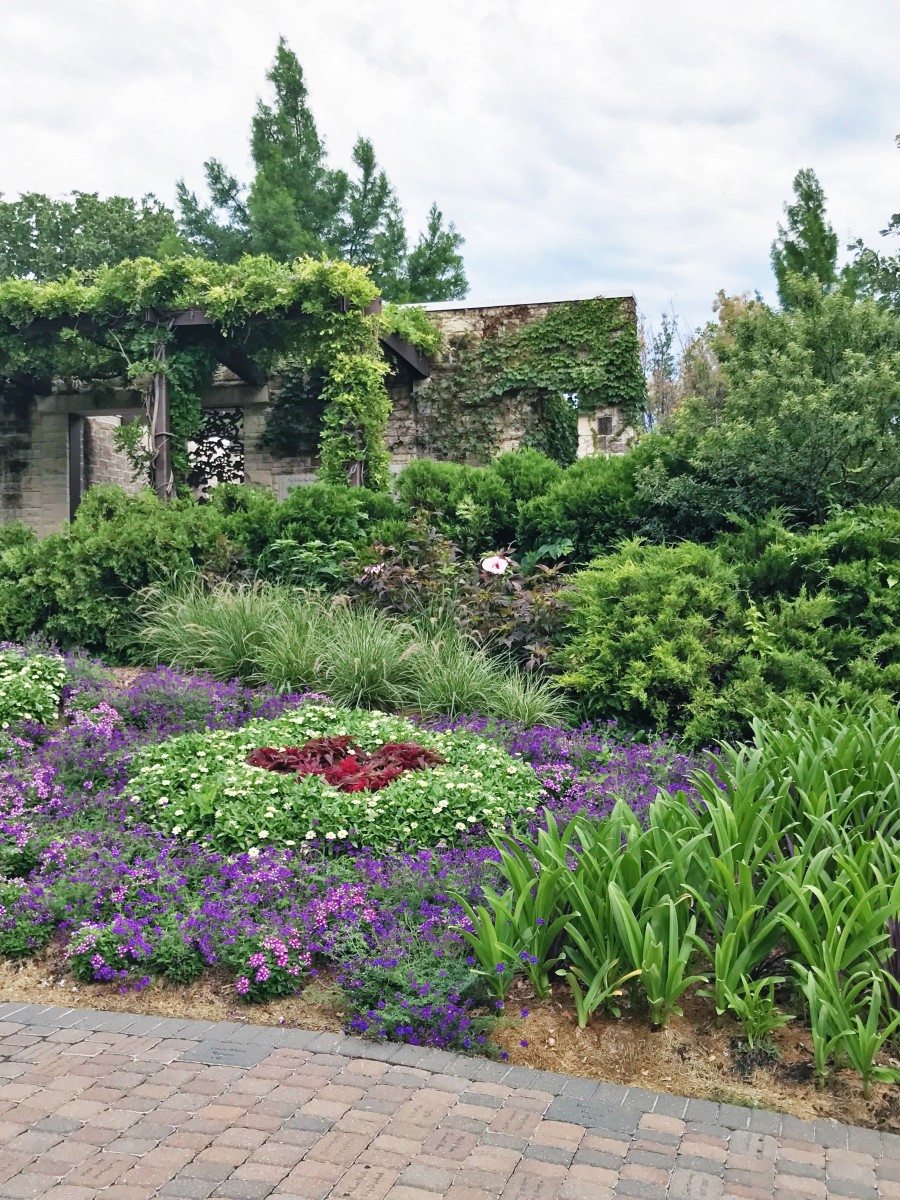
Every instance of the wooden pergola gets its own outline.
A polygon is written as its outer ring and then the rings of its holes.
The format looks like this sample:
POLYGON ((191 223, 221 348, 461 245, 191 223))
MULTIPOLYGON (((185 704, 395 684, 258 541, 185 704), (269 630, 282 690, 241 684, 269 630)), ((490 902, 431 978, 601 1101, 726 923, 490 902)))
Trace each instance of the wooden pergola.
MULTIPOLYGON (((198 335, 215 355, 217 360, 243 382, 257 388, 266 384, 266 375, 237 338, 222 333, 204 308, 192 307, 166 312, 148 307, 141 316, 145 323, 162 331, 198 335)), ((165 368, 167 353, 167 339, 161 337, 154 344, 154 359, 159 367, 149 379, 147 407, 150 427, 150 480, 158 496, 164 500, 171 498, 174 492, 171 452, 171 436, 168 379, 165 368)), ((68 328, 91 340, 102 342, 103 334, 135 321, 132 315, 101 326, 90 316, 36 318, 20 330, 21 337, 31 339, 54 335, 68 328)), ((416 377, 425 378, 431 373, 432 363, 409 342, 392 333, 380 339, 382 347, 394 362, 401 361, 416 377)), ((36 395, 48 394, 52 388, 52 380, 16 372, 8 379, 17 389, 36 395)), ((278 314, 281 320, 303 320, 303 310, 297 305, 278 314)), ((362 311, 372 315, 381 311, 383 301, 376 299, 362 311)), ((350 312, 351 303, 343 297, 336 302, 337 311, 350 312)), ((347 480, 352 484, 360 481, 361 471, 350 469, 347 480)))

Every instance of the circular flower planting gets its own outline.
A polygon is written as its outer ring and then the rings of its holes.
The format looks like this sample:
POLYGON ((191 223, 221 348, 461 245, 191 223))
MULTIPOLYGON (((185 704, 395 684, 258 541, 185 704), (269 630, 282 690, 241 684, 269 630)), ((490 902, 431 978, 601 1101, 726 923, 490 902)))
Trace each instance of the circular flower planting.
POLYGON ((383 713, 307 704, 277 719, 251 721, 241 729, 179 736, 137 754, 129 791, 150 824, 190 841, 205 836, 229 851, 316 842, 387 848, 403 844, 433 845, 450 842, 471 828, 502 829, 509 819, 533 813, 540 793, 533 769, 475 733, 422 731, 406 720, 383 713))

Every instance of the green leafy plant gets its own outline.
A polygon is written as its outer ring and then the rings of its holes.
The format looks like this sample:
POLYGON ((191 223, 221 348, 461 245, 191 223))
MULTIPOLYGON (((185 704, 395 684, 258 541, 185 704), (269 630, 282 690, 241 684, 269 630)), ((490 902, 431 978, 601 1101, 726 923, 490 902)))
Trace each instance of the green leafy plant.
POLYGON ((688 965, 697 947, 696 919, 692 916, 684 929, 679 918, 678 903, 669 895, 651 913, 642 927, 620 887, 612 882, 609 886, 612 915, 626 956, 626 964, 639 973, 640 985, 648 1003, 652 1024, 657 1028, 664 1027, 672 1014, 683 1015, 677 1001, 689 987, 706 979, 703 975, 687 976, 688 965))
POLYGON ((62 659, 46 655, 21 653, 15 650, 0 651, 0 728, 7 729, 11 723, 26 720, 50 724, 58 718, 61 692, 66 679, 66 670, 62 659))
POLYGON ((495 837, 494 842, 500 852, 499 871, 510 885, 502 894, 489 887, 483 888, 486 904, 473 906, 462 895, 456 897, 472 925, 472 930, 460 930, 482 964, 489 986, 501 997, 506 994, 513 975, 520 972, 528 976, 538 997, 544 999, 550 994, 549 976, 558 961, 557 944, 569 918, 562 901, 566 893, 566 866, 536 865, 529 848, 534 850, 533 844, 495 837))
POLYGON ((779 1011, 775 1002, 775 985, 785 981, 780 977, 767 977, 754 980, 745 975, 740 980, 738 988, 734 989, 726 984, 724 988, 724 999, 728 1009, 734 1013, 740 1021, 750 1049, 760 1048, 771 1051, 774 1047, 771 1035, 792 1021, 794 1017, 779 1011))

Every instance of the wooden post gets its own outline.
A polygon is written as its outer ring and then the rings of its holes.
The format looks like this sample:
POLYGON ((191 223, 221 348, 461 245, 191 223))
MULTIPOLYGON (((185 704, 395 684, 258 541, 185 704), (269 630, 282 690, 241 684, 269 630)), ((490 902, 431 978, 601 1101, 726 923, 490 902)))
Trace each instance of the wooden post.
MULTIPOLYGON (((163 370, 159 370, 154 374, 151 386, 151 404, 150 408, 151 422, 151 481, 160 500, 166 501, 172 498, 174 491, 174 483, 171 461, 171 435, 169 417, 168 378, 163 370)), ((160 341, 155 345, 154 358, 161 366, 165 366, 166 352, 165 342, 160 341)))

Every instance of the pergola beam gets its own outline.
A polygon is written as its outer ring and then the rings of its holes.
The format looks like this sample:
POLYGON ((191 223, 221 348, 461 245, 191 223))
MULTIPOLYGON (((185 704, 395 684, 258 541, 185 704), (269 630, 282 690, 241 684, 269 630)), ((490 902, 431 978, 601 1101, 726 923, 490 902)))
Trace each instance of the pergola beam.
MULTIPOLYGON (((255 387, 264 386, 266 374, 252 359, 240 342, 221 333, 203 307, 193 307, 167 312, 150 307, 143 312, 144 322, 161 330, 195 330, 210 346, 218 361, 245 383, 255 387)), ((151 448, 151 481, 160 499, 167 500, 174 495, 174 479, 172 469, 169 388, 166 370, 166 341, 160 336, 153 351, 157 367, 151 378, 148 396, 151 448)), ((29 340, 54 336, 65 329, 71 329, 94 341, 102 343, 104 331, 123 327, 134 320, 134 315, 125 315, 101 324, 90 314, 64 317, 37 317, 17 330, 18 335, 29 340)), ((382 345, 422 379, 430 375, 432 364, 412 344, 394 333, 381 338, 382 345)), ((49 382, 21 374, 9 382, 36 393, 49 382)), ((305 315, 301 305, 295 304, 279 312, 265 315, 281 319, 300 319, 305 315)), ((362 465, 360 461, 351 465, 347 479, 351 484, 362 482, 362 465)), ((354 307, 348 297, 339 297, 335 302, 336 309, 344 314, 354 307)), ((382 305, 379 297, 362 310, 367 315, 380 314, 382 305)), ((70 468, 72 475, 83 466, 73 458, 70 468)))

